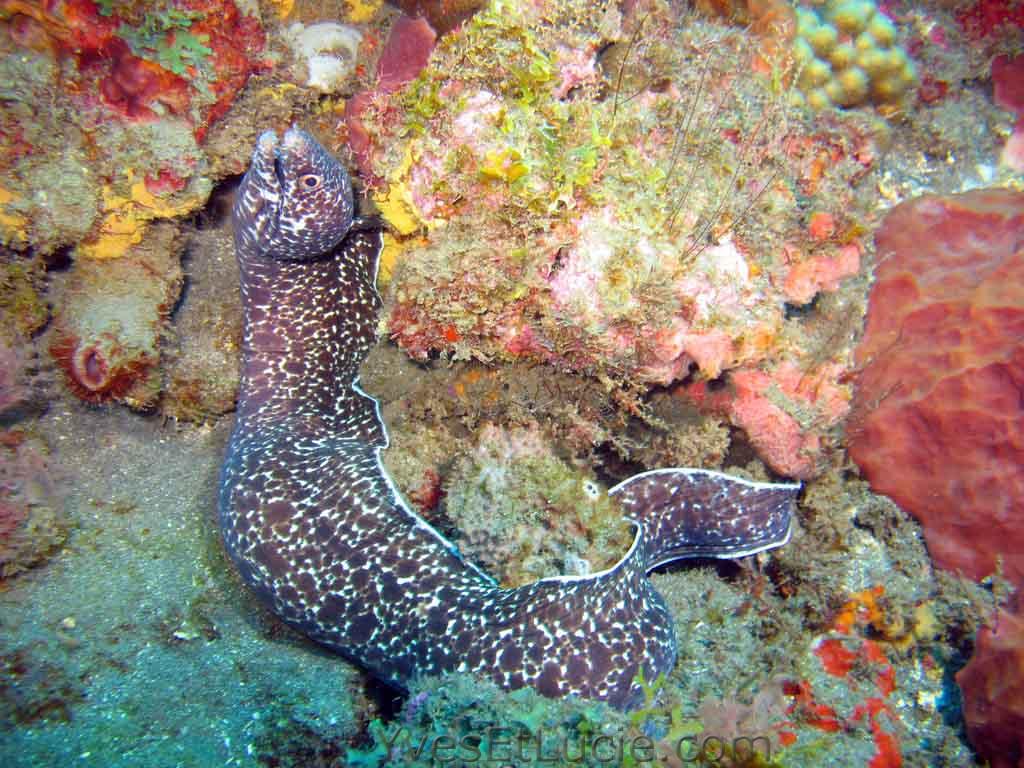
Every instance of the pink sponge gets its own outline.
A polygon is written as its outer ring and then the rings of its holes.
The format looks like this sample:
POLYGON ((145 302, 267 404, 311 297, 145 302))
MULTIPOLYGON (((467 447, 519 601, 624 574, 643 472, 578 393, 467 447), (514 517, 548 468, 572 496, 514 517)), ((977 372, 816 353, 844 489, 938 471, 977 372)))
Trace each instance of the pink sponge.
POLYGON ((935 563, 977 579, 995 571, 1000 558, 1005 576, 1024 585, 1024 236, 1024 194, 990 189, 950 197, 923 197, 896 207, 887 217, 876 236, 879 264, 871 295, 865 334, 856 354, 861 367, 850 433, 850 452, 876 491, 887 494, 921 522, 935 563))

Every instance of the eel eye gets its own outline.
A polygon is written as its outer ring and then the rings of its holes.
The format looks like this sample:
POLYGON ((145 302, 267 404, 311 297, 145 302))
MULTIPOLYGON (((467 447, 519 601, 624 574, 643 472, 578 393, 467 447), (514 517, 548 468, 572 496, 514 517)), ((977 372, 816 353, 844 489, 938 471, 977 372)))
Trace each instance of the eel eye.
POLYGON ((321 185, 322 181, 320 176, 313 174, 308 174, 300 177, 299 182, 301 187, 307 190, 315 190, 321 185))

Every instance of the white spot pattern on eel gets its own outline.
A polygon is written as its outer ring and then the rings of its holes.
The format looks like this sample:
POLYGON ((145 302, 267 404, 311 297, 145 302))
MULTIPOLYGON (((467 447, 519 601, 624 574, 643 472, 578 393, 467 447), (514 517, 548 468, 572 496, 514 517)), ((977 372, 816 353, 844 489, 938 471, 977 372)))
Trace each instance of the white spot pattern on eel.
POLYGON ((388 439, 377 402, 359 389, 358 367, 373 343, 380 300, 374 286, 382 235, 354 219, 353 189, 344 167, 306 133, 292 127, 280 141, 271 131, 260 136, 233 212, 244 312, 243 369, 236 422, 223 465, 219 495, 220 522, 226 547, 246 583, 287 623, 399 688, 416 676, 463 670, 510 688, 532 686, 547 696, 579 695, 626 708, 640 702, 639 672, 649 681, 672 667, 676 652, 671 617, 645 574, 658 564, 684 557, 738 557, 785 544, 799 485, 757 483, 698 469, 660 469, 632 477, 611 490, 636 528, 630 551, 612 568, 590 576, 550 578, 509 590, 460 557, 457 549, 404 502, 379 459, 388 439))

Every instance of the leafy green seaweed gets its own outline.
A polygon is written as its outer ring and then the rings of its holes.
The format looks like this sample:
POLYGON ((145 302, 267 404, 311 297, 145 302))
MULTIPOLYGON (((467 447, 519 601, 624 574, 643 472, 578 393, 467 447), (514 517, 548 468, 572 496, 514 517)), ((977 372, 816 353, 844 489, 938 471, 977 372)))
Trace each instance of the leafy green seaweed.
POLYGON ((147 13, 141 24, 135 27, 122 25, 116 33, 127 42, 133 54, 141 58, 156 62, 162 67, 179 76, 186 75, 189 67, 202 67, 206 60, 213 52, 207 45, 210 36, 203 34, 192 34, 191 28, 195 21, 205 17, 202 13, 171 8, 147 13))

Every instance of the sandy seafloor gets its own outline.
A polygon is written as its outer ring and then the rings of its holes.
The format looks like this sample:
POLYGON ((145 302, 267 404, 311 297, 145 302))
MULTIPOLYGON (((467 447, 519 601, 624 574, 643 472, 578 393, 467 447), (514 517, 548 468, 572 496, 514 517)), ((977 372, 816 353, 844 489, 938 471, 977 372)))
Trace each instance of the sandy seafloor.
POLYGON ((180 431, 156 418, 136 415, 121 408, 96 409, 58 399, 37 427, 50 438, 70 490, 67 503, 73 527, 65 548, 45 566, 20 575, 0 595, 0 650, 6 667, 3 671, 4 724, 0 733, 0 766, 179 766, 258 765, 269 754, 287 751, 290 738, 327 746, 353 736, 353 689, 360 685, 350 665, 283 628, 241 587, 222 550, 215 519, 217 474, 232 419, 223 419, 213 429, 191 428, 180 431))

